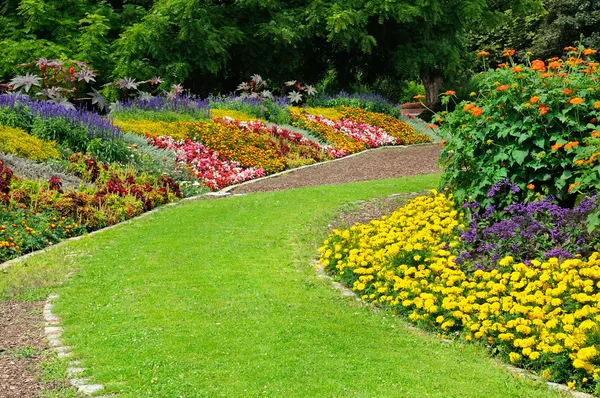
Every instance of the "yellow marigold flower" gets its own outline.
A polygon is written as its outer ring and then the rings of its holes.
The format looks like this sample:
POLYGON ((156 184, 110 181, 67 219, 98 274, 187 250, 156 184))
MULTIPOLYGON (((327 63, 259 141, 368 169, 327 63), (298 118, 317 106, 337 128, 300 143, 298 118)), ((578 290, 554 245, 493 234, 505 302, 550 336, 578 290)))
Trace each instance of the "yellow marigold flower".
POLYGON ((521 360, 521 355, 515 352, 510 352, 509 354, 509 358, 510 362, 515 363, 521 360))
POLYGON ((509 264, 513 262, 513 257, 511 256, 506 256, 498 262, 499 265, 505 267, 509 265, 509 264))
POLYGON ((544 369, 541 374, 541 376, 543 379, 547 379, 550 378, 551 374, 549 369, 544 369))

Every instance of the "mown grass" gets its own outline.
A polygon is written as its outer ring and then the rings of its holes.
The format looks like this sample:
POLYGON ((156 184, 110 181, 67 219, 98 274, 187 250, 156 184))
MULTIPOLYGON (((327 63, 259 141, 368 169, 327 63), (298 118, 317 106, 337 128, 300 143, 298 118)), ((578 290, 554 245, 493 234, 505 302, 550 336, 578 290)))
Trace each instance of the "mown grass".
POLYGON ((256 194, 211 201, 205 200, 170 207, 105 232, 64 245, 8 270, 0 287, 0 295, 34 299, 52 289, 61 293, 55 308, 66 330, 63 336, 96 381, 108 386, 106 392, 119 392, 121 396, 199 397, 210 396, 244 397, 267 396, 297 397, 345 396, 372 397, 466 397, 545 397, 554 394, 541 384, 514 378, 475 345, 443 344, 436 337, 407 328, 403 321, 385 311, 377 311, 344 297, 317 276, 309 264, 325 234, 327 224, 340 204, 401 192, 419 191, 437 185, 438 175, 407 178, 256 194), (78 270, 62 287, 50 282, 35 286, 45 279, 35 275, 64 275, 72 269, 78 270), (64 253, 77 253, 61 262, 64 253), (38 272, 48 266, 53 272, 38 272))

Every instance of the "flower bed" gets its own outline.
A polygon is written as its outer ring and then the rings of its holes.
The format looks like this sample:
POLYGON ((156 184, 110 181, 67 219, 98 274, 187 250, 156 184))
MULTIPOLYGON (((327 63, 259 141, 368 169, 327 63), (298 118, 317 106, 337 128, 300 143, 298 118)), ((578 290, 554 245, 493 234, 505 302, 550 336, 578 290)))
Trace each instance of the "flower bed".
POLYGON ((325 148, 315 141, 309 139, 299 134, 274 125, 267 126, 262 122, 257 120, 245 122, 233 121, 227 121, 234 124, 242 130, 253 134, 267 136, 274 143, 279 155, 285 159, 287 168, 297 167, 321 161, 333 159, 335 152, 329 148, 325 148))
POLYGON ((191 169, 196 177, 204 183, 212 190, 218 190, 230 185, 243 182, 252 179, 264 176, 265 174, 264 170, 260 168, 245 168, 235 161, 230 161, 225 158, 219 153, 205 147, 201 144, 188 139, 177 141, 171 137, 166 136, 150 138, 150 143, 160 148, 165 148, 174 151, 177 155, 177 161, 184 163, 191 169))
POLYGON ((121 222, 166 203, 177 200, 182 196, 178 184, 171 179, 164 176, 154 176, 144 173, 138 173, 130 168, 123 168, 116 164, 107 165, 99 163, 96 159, 79 153, 72 156, 69 160, 70 170, 84 180, 93 184, 93 188, 82 188, 78 190, 63 190, 61 180, 53 175, 48 182, 20 179, 0 161, 0 210, 3 224, 0 228, 0 261, 4 261, 30 251, 42 248, 59 240, 121 222))
POLYGON ((173 138, 179 140, 188 138, 190 129, 190 123, 186 122, 168 122, 160 121, 138 120, 134 120, 122 121, 118 120, 113 123, 125 132, 129 132, 145 136, 148 135, 157 137, 164 136, 168 136, 173 138))
POLYGON ((211 109, 210 115, 212 119, 227 118, 233 119, 239 121, 244 121, 257 120, 257 118, 238 110, 226 109, 211 109))
POLYGON ((35 161, 43 161, 51 159, 59 159, 60 155, 55 142, 43 140, 30 135, 21 129, 4 126, 0 126, 0 151, 17 155, 35 161))
POLYGON ((431 138, 424 134, 417 133, 411 126, 406 123, 401 121, 395 117, 381 113, 373 112, 368 112, 360 108, 341 106, 341 112, 343 117, 376 126, 383 130, 388 134, 396 139, 396 144, 407 145, 422 143, 428 143, 432 142, 431 138))
POLYGON ((270 140, 268 136, 247 131, 240 129, 236 123, 226 119, 217 119, 211 122, 201 122, 193 123, 193 129, 190 136, 194 140, 201 143, 206 147, 218 152, 226 158, 240 163, 242 167, 262 168, 266 173, 272 173, 280 171, 285 168, 285 159, 279 155, 275 144, 270 140))
POLYGON ((389 307, 418 325, 437 331, 444 336, 459 336, 467 340, 479 341, 508 361, 540 372, 544 378, 568 383, 570 387, 593 390, 600 371, 600 357, 596 345, 600 343, 599 314, 600 254, 596 250, 588 256, 564 260, 553 256, 543 260, 532 259, 528 265, 509 256, 499 259, 492 270, 469 270, 454 263, 460 242, 461 213, 455 209, 452 197, 440 194, 427 197, 416 198, 390 216, 341 231, 335 229, 319 250, 322 254, 320 260, 327 271, 353 288, 364 300, 389 307))
POLYGON ((299 110, 297 111, 292 110, 290 113, 294 125, 310 131, 330 143, 336 148, 348 154, 359 152, 368 148, 368 147, 364 142, 354 139, 326 124, 319 122, 316 116, 306 114, 299 110))

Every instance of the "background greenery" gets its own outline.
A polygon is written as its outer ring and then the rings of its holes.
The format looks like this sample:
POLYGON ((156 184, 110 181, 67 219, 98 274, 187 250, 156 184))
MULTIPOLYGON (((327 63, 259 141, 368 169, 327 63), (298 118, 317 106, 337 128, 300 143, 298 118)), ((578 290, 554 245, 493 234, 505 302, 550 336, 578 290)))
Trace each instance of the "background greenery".
POLYGON ((446 82, 461 81, 473 71, 471 50, 485 48, 495 51, 510 47, 519 50, 518 55, 532 49, 538 56, 560 55, 563 47, 581 39, 586 46, 600 45, 600 3, 587 0, 464 0, 416 2, 405 0, 346 1, 342 0, 283 1, 231 0, 225 1, 201 0, 1 0, 0 6, 0 80, 6 81, 22 71, 17 65, 43 57, 87 61, 100 73, 99 83, 127 76, 141 80, 160 75, 168 84, 182 83, 196 93, 204 95, 229 92, 253 73, 259 73, 277 85, 292 79, 318 85, 321 91, 333 93, 342 90, 357 92, 378 91, 395 101, 404 100, 411 81, 424 81, 429 101, 434 99, 446 82))

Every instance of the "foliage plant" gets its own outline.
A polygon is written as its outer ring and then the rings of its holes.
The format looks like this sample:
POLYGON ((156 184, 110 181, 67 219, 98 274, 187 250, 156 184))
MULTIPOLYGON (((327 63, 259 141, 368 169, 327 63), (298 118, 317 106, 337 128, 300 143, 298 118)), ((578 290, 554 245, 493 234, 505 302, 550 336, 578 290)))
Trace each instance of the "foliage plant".
POLYGON ((315 96, 317 92, 313 86, 300 83, 295 80, 291 80, 284 83, 288 91, 287 96, 288 99, 291 104, 300 105, 304 104, 311 97, 315 96))
MULTIPOLYGON (((479 202, 484 208, 495 203, 486 195, 491 186, 509 177, 520 190, 514 199, 525 200, 541 195, 551 195, 565 205, 573 205, 578 192, 591 193, 597 191, 597 178, 590 177, 598 171, 596 166, 576 164, 580 150, 588 153, 589 149, 583 149, 584 143, 595 148, 591 143, 600 114, 600 92, 597 88, 597 64, 592 57, 596 50, 569 48, 564 59, 554 58, 547 62, 536 60, 521 65, 512 61, 513 50, 505 50, 507 63, 494 70, 485 71, 479 80, 479 89, 470 101, 461 101, 451 113, 443 112, 437 116, 441 126, 439 130, 445 140, 441 159, 446 168, 443 182, 452 189, 457 199, 479 202)), ((442 101, 447 104, 452 100, 454 92, 448 90, 442 101)), ((484 59, 487 53, 480 52, 484 59)))
POLYGON ((85 86, 96 81, 96 73, 84 62, 70 60, 65 62, 55 59, 41 58, 34 62, 21 65, 29 70, 26 74, 14 77, 10 82, 10 88, 28 95, 32 95, 42 100, 49 100, 71 109, 76 109, 73 103, 89 99, 91 103, 98 104, 100 109, 106 108, 107 104, 99 93, 94 88, 89 88, 90 92, 86 94, 92 98, 85 97, 85 86))

